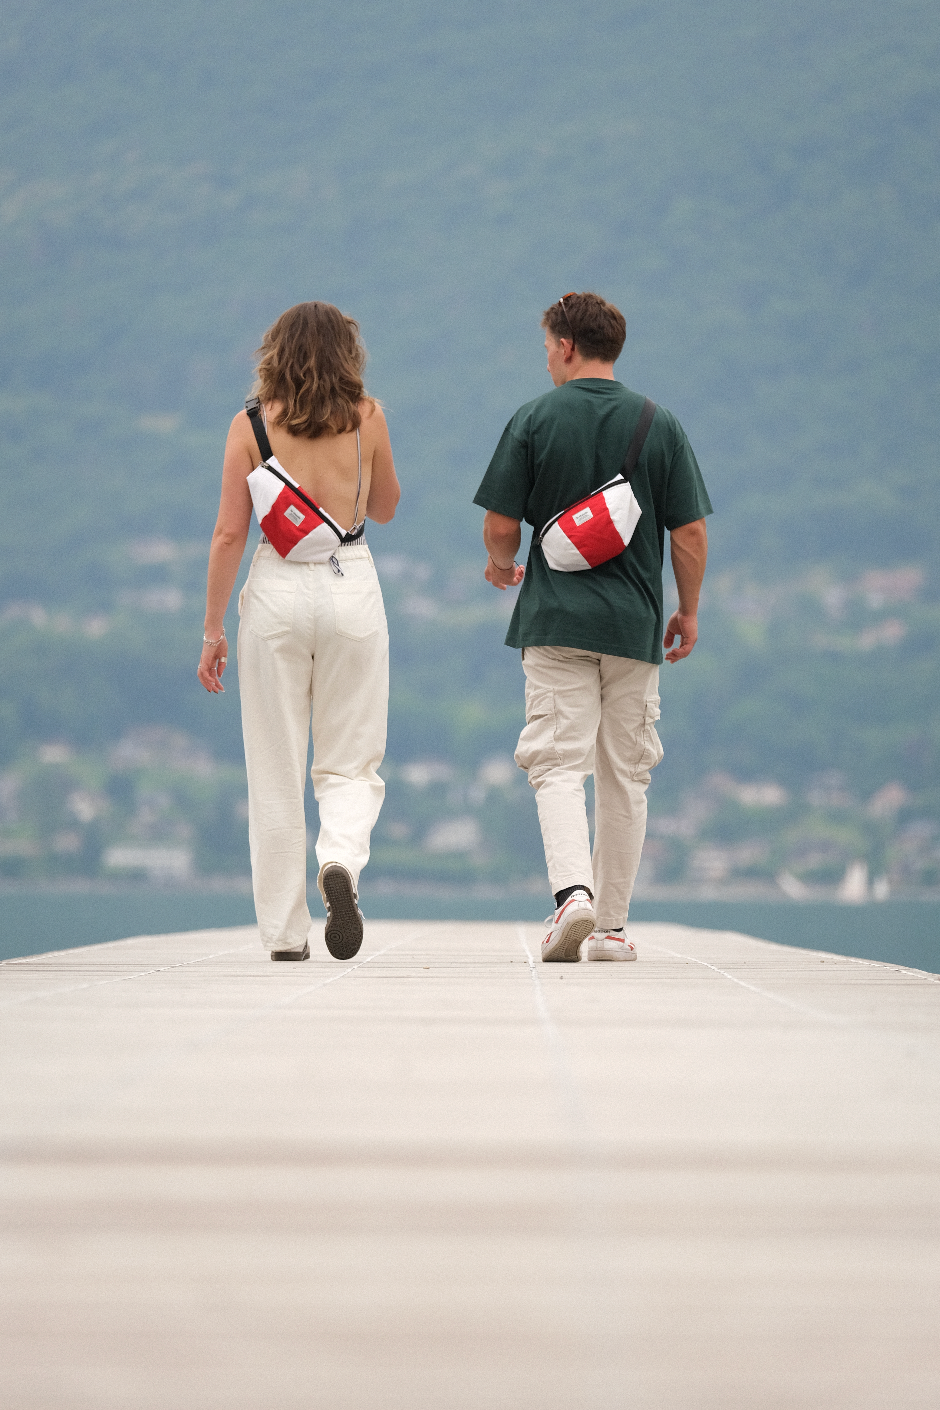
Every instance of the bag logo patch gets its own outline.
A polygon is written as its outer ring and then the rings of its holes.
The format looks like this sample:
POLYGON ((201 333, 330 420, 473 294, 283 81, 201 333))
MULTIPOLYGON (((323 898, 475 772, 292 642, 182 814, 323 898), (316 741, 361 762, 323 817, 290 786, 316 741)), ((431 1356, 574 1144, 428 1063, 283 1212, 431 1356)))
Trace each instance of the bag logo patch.
POLYGON ((284 512, 284 517, 291 521, 294 525, 298 527, 304 522, 305 516, 296 506, 290 505, 284 512))
POLYGON ((574 524, 580 526, 593 518, 593 513, 590 507, 585 508, 574 514, 573 519, 574 524))

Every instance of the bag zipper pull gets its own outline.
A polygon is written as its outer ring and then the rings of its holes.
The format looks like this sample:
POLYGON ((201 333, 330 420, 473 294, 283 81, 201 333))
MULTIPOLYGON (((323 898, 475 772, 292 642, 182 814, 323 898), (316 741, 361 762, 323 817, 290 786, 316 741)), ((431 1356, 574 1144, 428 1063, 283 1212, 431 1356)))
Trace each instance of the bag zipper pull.
POLYGON ((329 560, 330 565, 335 575, 344 576, 343 571, 335 554, 332 554, 329 560))

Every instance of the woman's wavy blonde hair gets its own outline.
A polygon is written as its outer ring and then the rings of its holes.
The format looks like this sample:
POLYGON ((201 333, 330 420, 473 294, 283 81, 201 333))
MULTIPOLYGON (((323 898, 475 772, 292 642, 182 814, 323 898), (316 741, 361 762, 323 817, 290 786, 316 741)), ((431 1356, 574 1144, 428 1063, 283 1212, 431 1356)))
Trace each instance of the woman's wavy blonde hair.
POLYGON ((360 402, 367 399, 362 378, 367 355, 357 322, 329 303, 317 301, 300 303, 285 311, 265 334, 259 350, 255 392, 264 404, 277 400, 282 408, 274 423, 295 436, 310 438, 356 430, 361 422, 360 402))

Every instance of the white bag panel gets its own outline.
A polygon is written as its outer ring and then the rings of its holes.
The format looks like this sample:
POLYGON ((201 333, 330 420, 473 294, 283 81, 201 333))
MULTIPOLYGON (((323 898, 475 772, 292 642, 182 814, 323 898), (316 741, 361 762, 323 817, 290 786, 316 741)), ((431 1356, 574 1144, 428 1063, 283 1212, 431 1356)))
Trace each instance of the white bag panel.
POLYGON ((613 522, 624 542, 624 547, 628 546, 642 513, 630 483, 616 485, 605 491, 603 495, 613 522))
MULTIPOLYGON (((269 472, 265 464, 261 464, 248 475, 247 480, 259 525, 269 512, 284 484, 274 475, 269 472)), ((291 484, 295 483, 274 457, 268 463, 285 476, 291 484)))
POLYGON ((285 557, 285 561, 307 563, 327 563, 340 543, 335 533, 328 524, 322 522, 296 544, 285 557))
POLYGON ((556 523, 547 532, 541 543, 542 550, 549 567, 557 571, 580 571, 588 569, 592 566, 582 555, 561 529, 560 524, 556 523))

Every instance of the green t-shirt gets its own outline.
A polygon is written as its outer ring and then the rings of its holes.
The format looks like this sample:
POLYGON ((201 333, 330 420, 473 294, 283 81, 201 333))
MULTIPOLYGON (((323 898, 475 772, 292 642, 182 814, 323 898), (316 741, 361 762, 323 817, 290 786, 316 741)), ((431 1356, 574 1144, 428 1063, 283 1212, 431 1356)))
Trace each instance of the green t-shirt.
POLYGON ((535 530, 523 581, 506 639, 507 646, 566 646, 658 664, 662 662, 664 533, 707 516, 712 509, 696 459, 677 419, 659 406, 630 482, 642 513, 630 543, 620 555, 593 569, 566 573, 550 569, 535 538, 547 521, 619 474, 645 399, 616 381, 592 378, 573 380, 522 406, 508 423, 473 502, 486 509, 531 524, 535 530))

